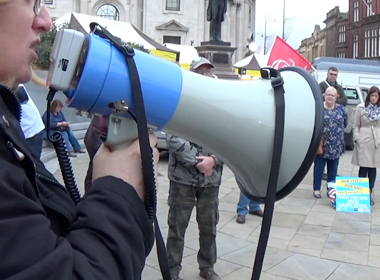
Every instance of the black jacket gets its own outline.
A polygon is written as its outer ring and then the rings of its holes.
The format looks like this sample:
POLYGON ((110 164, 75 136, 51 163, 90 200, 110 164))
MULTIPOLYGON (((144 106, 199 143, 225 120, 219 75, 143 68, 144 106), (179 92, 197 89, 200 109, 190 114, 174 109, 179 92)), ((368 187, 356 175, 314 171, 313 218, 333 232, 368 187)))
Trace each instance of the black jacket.
POLYGON ((146 257, 153 246, 153 234, 152 225, 147 216, 144 205, 133 188, 122 180, 109 176, 97 180, 76 207, 64 187, 60 185, 41 163, 33 159, 19 125, 20 106, 15 97, 9 90, 0 85, 0 279, 24 280, 98 279, 140 279, 146 257))

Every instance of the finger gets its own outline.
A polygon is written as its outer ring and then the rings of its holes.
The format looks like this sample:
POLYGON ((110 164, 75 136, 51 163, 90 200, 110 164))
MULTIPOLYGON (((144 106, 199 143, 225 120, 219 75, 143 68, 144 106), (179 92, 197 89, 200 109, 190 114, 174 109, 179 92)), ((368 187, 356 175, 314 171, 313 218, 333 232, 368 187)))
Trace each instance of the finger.
POLYGON ((157 148, 153 148, 153 152, 154 164, 157 164, 159 160, 159 156, 160 158, 159 152, 157 148))
POLYGON ((154 148, 157 144, 157 138, 155 134, 149 134, 149 138, 151 147, 154 148))

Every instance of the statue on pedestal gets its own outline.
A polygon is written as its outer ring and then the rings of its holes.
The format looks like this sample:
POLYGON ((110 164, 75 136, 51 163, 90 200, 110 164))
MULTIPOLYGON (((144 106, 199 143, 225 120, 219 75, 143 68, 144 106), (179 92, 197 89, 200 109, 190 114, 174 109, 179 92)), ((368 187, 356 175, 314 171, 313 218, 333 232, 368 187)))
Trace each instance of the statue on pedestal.
POLYGON ((207 21, 210 21, 210 41, 222 41, 221 38, 221 24, 224 20, 224 14, 226 13, 227 9, 227 0, 209 0, 209 4, 207 10, 207 21))

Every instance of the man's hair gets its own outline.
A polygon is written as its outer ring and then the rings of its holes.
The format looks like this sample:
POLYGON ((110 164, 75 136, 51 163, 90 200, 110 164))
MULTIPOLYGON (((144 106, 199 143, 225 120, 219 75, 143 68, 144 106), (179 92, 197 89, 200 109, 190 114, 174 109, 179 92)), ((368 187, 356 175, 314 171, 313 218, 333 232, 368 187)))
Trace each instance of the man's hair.
POLYGON ((338 72, 338 70, 335 66, 331 66, 330 68, 329 66, 328 72, 332 71, 337 72, 338 72))
POLYGON ((55 112, 53 111, 58 107, 63 107, 63 104, 60 100, 56 99, 51 103, 50 110, 51 112, 55 112))
POLYGON ((369 105, 370 101, 370 96, 372 93, 376 93, 377 92, 379 96, 379 98, 376 104, 378 106, 380 106, 380 91, 378 87, 374 86, 372 86, 369 90, 369 91, 365 100, 365 107, 367 107, 369 105))

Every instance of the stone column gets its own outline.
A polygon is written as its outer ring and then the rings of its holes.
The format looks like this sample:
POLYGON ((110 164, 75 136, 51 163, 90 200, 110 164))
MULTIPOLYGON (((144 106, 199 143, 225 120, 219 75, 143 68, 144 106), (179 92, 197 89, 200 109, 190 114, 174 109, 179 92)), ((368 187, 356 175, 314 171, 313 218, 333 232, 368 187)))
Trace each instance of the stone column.
POLYGON ((236 40, 237 44, 236 45, 237 49, 235 53, 235 57, 234 58, 235 62, 240 60, 243 58, 242 53, 242 47, 241 49, 242 42, 244 39, 243 33, 244 25, 243 27, 244 19, 242 11, 242 1, 236 1, 237 3, 237 16, 236 40))
POLYGON ((127 0, 127 3, 126 3, 124 11, 125 11, 125 15, 123 16, 123 20, 128 21, 130 21, 130 9, 131 5, 130 0, 127 0))
POLYGON ((210 24, 207 20, 207 10, 209 2, 209 0, 204 0, 204 28, 203 41, 209 41, 210 39, 210 24))
POLYGON ((237 7, 235 1, 233 1, 231 2, 230 11, 230 29, 229 27, 230 33, 230 40, 232 44, 232 46, 237 47, 237 41, 236 37, 237 31, 237 17, 236 19, 237 7))
POLYGON ((79 13, 86 14, 88 14, 88 1, 86 0, 80 0, 80 9, 79 13))

